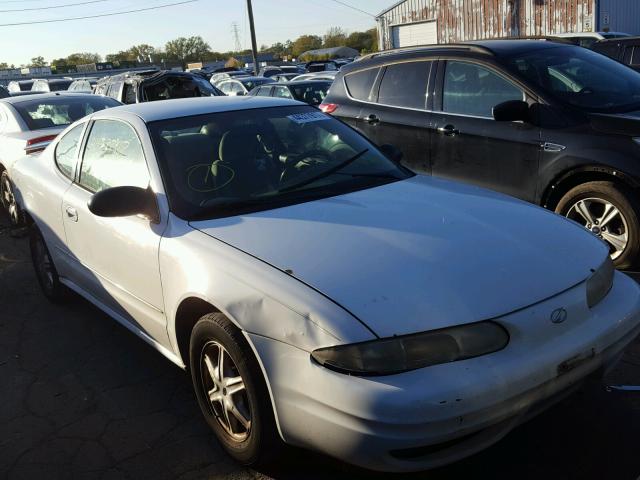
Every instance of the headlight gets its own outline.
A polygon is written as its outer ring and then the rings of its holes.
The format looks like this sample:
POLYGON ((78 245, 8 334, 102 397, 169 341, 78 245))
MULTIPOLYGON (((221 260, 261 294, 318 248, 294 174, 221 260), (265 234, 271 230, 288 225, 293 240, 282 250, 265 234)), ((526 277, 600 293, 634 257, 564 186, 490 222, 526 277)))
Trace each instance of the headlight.
POLYGON ((319 349, 312 352, 312 358, 321 365, 340 372, 356 375, 389 375, 443 363, 452 362, 488 354, 502 349, 507 345, 509 338, 507 331, 496 323, 487 321, 415 334, 319 349))
POLYGON ((586 287, 587 303, 589 308, 591 308, 599 303, 608 293, 612 287, 615 269, 612 261, 608 255, 607 258, 604 262, 593 274, 587 281, 586 287))

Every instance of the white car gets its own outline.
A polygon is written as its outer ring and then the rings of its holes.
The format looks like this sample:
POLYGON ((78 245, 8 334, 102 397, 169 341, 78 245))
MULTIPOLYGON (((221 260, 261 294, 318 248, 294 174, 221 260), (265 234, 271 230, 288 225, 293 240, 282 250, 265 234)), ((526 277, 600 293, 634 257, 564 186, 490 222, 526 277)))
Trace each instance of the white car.
POLYGON ((101 111, 71 126, 45 150, 38 162, 19 160, 14 169, 19 199, 32 220, 31 248, 36 272, 47 298, 63 300, 69 288, 85 297, 190 373, 204 418, 229 454, 246 465, 267 460, 282 442, 319 451, 357 465, 381 471, 415 471, 443 465, 472 454, 496 442, 517 425, 572 391, 585 379, 608 370, 640 331, 640 287, 627 276, 614 270, 605 244, 578 225, 540 208, 480 188, 414 174, 398 164, 399 152, 390 146, 377 147, 344 124, 310 106, 288 100, 259 97, 217 97, 140 104, 101 111))
POLYGON ((590 48, 597 42, 601 40, 620 38, 630 36, 629 34, 620 32, 571 32, 567 33, 553 35, 553 37, 560 38, 571 42, 575 44, 586 48, 590 48))
POLYGON ((302 74, 297 76, 289 81, 297 81, 320 80, 324 80, 333 81, 337 75, 338 71, 322 71, 318 72, 315 72, 302 74))
POLYGON ((25 155, 40 152, 68 125, 91 113, 110 107, 121 105, 120 102, 110 99, 79 94, 62 94, 48 93, 4 98, 0 100, 0 198, 2 206, 8 213, 13 224, 19 224, 21 215, 15 202, 11 180, 11 169, 15 161, 25 155))

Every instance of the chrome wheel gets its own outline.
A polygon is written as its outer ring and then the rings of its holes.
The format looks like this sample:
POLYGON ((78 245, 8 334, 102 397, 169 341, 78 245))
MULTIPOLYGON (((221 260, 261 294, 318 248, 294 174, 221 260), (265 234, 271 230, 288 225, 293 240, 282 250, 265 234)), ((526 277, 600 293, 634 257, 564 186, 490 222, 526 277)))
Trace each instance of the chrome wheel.
POLYGON ((618 207, 606 200, 594 197, 582 199, 573 204, 565 216, 581 224, 588 230, 605 241, 609 245, 611 257, 614 260, 622 254, 627 246, 629 238, 629 231, 627 221, 618 207))
POLYGON ((0 185, 0 194, 2 199, 2 203, 4 207, 9 215, 12 224, 16 226, 19 222, 19 210, 14 196, 12 187, 11 182, 7 174, 3 174, 0 185))
POLYGON ((234 441, 239 442, 246 440, 250 433, 251 427, 251 412, 244 382, 235 363, 225 348, 219 342, 211 341, 204 345, 201 356, 202 388, 209 401, 209 410, 223 429, 234 441))

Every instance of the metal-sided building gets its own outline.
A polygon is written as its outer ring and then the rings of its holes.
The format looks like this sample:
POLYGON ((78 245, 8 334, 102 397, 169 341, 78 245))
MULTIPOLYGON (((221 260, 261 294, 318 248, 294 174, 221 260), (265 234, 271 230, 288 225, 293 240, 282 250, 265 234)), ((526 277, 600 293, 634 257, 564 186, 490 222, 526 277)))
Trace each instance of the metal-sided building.
POLYGON ((391 6, 377 16, 380 49, 386 49, 414 45, 455 42, 478 39, 518 36, 541 36, 572 32, 617 31, 640 35, 640 0, 403 0, 391 6))

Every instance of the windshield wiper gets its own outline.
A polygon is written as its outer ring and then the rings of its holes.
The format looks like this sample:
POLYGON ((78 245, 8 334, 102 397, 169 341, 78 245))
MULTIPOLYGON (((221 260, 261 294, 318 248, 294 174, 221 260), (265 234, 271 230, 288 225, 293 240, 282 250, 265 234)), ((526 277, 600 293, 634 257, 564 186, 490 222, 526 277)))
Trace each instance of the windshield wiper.
POLYGON ((279 189, 277 193, 281 193, 293 190, 305 186, 318 180, 324 178, 345 167, 352 163, 370 150, 367 148, 346 160, 340 163, 335 166, 307 179, 295 184, 279 189))

